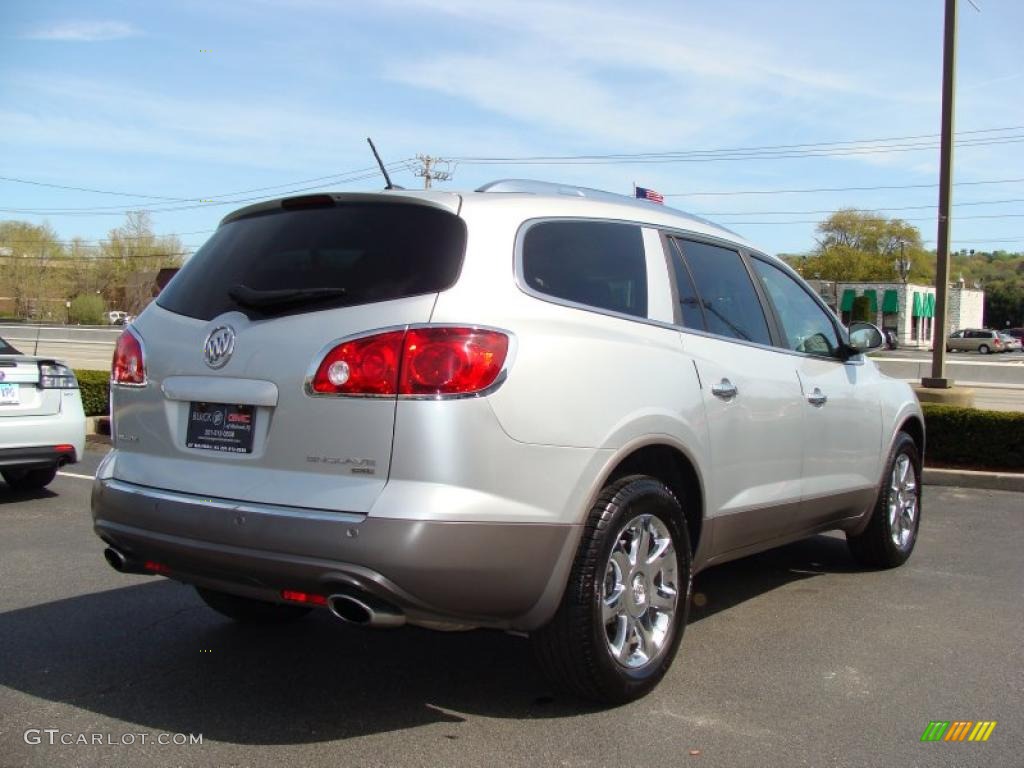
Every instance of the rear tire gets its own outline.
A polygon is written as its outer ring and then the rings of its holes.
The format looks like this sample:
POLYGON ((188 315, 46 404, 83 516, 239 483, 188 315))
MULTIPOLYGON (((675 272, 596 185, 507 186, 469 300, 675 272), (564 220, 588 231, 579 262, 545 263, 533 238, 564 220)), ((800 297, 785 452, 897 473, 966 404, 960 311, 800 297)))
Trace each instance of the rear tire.
POLYGON ((40 490, 53 481, 57 472, 57 466, 49 468, 33 469, 14 469, 1 471, 3 478, 12 489, 20 491, 40 490))
POLYGON ((978 349, 979 353, 985 355, 989 354, 990 350, 989 346, 982 344, 984 345, 980 345, 978 349))
POLYGON ((239 596, 195 586, 195 588, 200 597, 210 608, 227 617, 242 623, 284 623, 300 619, 312 610, 306 607, 273 603, 239 596))
POLYGON ((561 605, 551 622, 531 635, 531 644, 540 667, 554 683, 580 697, 607 705, 618 705, 643 697, 661 681, 672 663, 684 631, 690 601, 692 568, 690 544, 680 502, 664 484, 650 476, 634 475, 615 480, 604 489, 590 511, 561 605))
POLYGON ((908 433, 900 432, 896 438, 887 463, 877 502, 868 525, 862 533, 855 535, 847 534, 848 545, 855 559, 864 567, 884 569, 896 567, 906 562, 915 547, 921 516, 921 459, 916 445, 908 433))

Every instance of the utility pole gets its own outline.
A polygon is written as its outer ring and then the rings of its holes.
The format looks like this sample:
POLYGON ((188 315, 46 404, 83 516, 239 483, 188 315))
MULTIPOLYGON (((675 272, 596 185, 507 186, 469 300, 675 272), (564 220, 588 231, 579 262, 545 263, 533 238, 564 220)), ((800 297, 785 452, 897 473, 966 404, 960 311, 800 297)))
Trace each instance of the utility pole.
POLYGON ((927 388, 948 389, 953 383, 945 377, 945 362, 947 334, 947 300, 950 266, 949 250, 955 105, 956 36, 957 30, 957 0, 945 0, 941 125, 940 176, 937 245, 936 292, 936 306, 932 340, 933 350, 931 376, 922 378, 922 386, 927 388))
POLYGON ((420 168, 414 172, 416 176, 421 176, 424 180, 424 189, 430 189, 432 185, 432 181, 447 181, 451 179, 452 174, 447 168, 449 162, 439 158, 426 155, 417 155, 416 158, 421 164, 420 168), (435 166, 440 163, 445 164, 446 170, 436 170, 435 166))

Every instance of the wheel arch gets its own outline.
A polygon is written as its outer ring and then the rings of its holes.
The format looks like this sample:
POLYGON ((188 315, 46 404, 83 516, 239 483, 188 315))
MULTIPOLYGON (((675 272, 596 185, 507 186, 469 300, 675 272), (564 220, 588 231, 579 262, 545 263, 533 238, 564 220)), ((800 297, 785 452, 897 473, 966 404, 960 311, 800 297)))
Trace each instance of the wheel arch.
POLYGON ((705 514, 705 497, 702 477, 692 457, 681 447, 665 441, 652 441, 637 445, 633 445, 616 456, 598 486, 598 491, 618 478, 634 474, 648 475, 662 481, 679 500, 690 540, 691 554, 697 553, 704 532, 705 514))
POLYGON ((923 419, 915 414, 904 419, 900 424, 897 433, 901 431, 907 433, 913 440, 917 448, 919 454, 923 460, 925 449, 925 429, 923 419))

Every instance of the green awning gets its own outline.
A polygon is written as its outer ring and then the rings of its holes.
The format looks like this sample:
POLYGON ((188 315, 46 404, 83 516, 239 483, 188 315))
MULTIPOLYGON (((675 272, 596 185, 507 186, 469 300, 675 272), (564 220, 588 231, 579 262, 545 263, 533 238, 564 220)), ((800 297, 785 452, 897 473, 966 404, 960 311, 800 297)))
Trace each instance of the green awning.
POLYGON ((912 317, 920 317, 922 314, 922 307, 921 294, 917 292, 914 292, 913 296, 912 313, 912 317))
POLYGON ((892 289, 888 289, 884 292, 882 313, 898 313, 899 309, 898 293, 897 290, 892 289))
POLYGON ((922 309, 923 310, 922 315, 925 317, 930 318, 934 317, 935 303, 935 294, 926 294, 922 309))
POLYGON ((856 295, 854 289, 845 289, 841 300, 840 309, 841 312, 848 312, 852 311, 854 301, 856 295))
POLYGON ((868 298, 870 311, 871 315, 876 315, 878 310, 877 294, 874 289, 866 289, 863 295, 868 298))

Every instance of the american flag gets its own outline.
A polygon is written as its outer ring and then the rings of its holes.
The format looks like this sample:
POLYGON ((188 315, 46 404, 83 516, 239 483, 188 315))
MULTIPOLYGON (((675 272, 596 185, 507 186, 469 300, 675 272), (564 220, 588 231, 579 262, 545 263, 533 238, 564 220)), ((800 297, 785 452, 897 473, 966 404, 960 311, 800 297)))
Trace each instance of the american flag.
POLYGON ((635 187, 635 196, 640 199, 645 199, 658 204, 664 204, 664 197, 659 193, 651 189, 640 187, 635 187))

